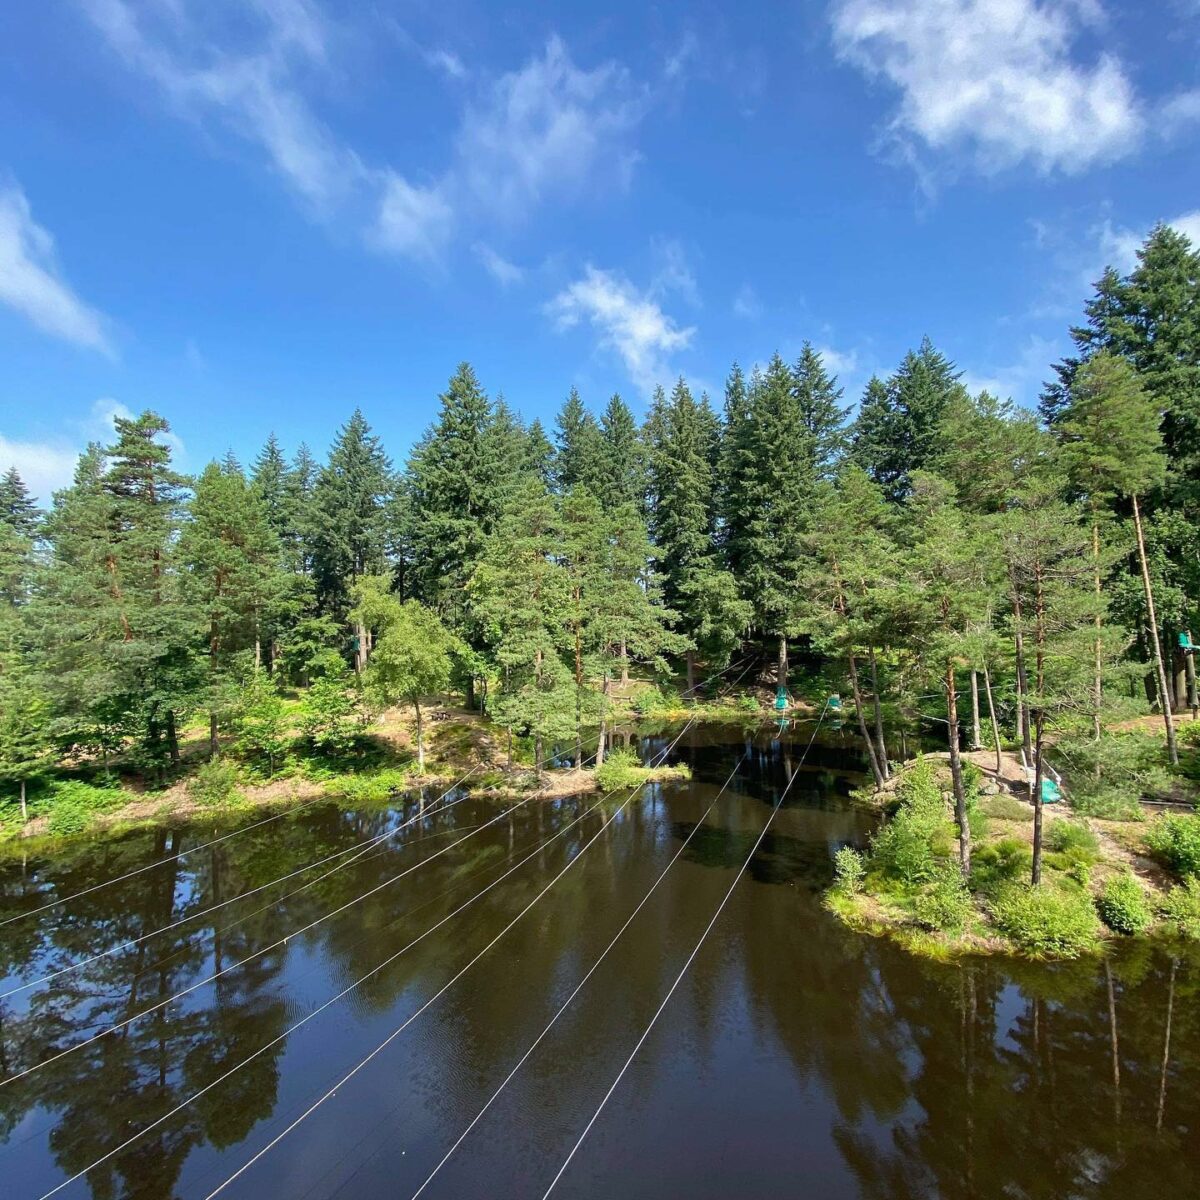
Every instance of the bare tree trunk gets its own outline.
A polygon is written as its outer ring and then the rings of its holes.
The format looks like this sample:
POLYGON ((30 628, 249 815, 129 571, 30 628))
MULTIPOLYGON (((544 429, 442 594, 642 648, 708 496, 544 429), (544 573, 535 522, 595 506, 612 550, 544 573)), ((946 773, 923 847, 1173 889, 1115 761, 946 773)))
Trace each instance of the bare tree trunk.
POLYGON ((778 652, 777 677, 777 684, 787 687, 789 670, 788 655, 788 645, 786 636, 782 635, 779 637, 778 652))
POLYGON ((1093 732, 1094 740, 1099 741, 1101 737, 1101 716, 1103 693, 1102 671, 1103 663, 1102 619, 1102 585, 1100 563, 1100 544, 1098 519, 1094 518, 1092 532, 1093 570, 1093 582, 1096 610, 1094 617, 1095 635, 1093 649, 1094 658, 1093 667, 1093 732))
POLYGON ((1038 708, 1035 714, 1036 735, 1035 748, 1035 771, 1033 793, 1034 817, 1032 868, 1031 881, 1034 886, 1040 885, 1041 879, 1043 828, 1043 800, 1042 796, 1043 762, 1042 756, 1044 715, 1042 709, 1038 708))
POLYGON ((852 688, 856 716, 860 732, 866 747, 877 792, 882 788, 885 778, 879 763, 876 748, 868 730, 865 717, 855 655, 850 653, 847 660, 852 688))
POLYGON ((1168 689, 1162 653, 1160 636, 1146 551, 1138 497, 1136 494, 1131 497, 1140 564, 1148 616, 1149 634, 1157 680, 1160 700, 1166 735, 1169 760, 1172 765, 1178 765, 1178 756, 1173 719, 1171 698, 1168 689))
POLYGON ((1032 757, 1031 725, 1028 704, 1029 687, 1026 666, 1023 631, 1022 627, 1023 617, 1021 601, 1014 584, 1013 600, 1014 628, 1014 640, 1017 695, 1018 736, 1022 743, 1027 761, 1032 757))
POLYGON ((629 681, 629 661, 626 637, 622 636, 620 644, 621 680, 621 685, 627 685, 629 681))
POLYGON ((984 670, 985 691, 995 751, 996 772, 999 776, 1002 771, 1002 746, 1000 732, 994 706, 990 676, 990 669, 985 663, 984 670))
POLYGON ((603 699, 603 706, 600 723, 595 764, 597 769, 603 765, 606 749, 607 723, 608 709, 607 705, 610 683, 609 676, 606 669, 603 679, 602 693, 603 699))
POLYGON ((1164 1119, 1173 1017, 1173 1007, 1175 984, 1178 960, 1173 958, 1169 983, 1164 1039, 1160 1070, 1160 1082, 1156 1120, 1156 1132, 1161 1133, 1164 1119))
POLYGON ((417 743, 418 765, 418 773, 423 775, 425 765, 423 719, 419 701, 414 699, 413 703, 415 712, 417 743))
POLYGON ((1114 985, 1110 961, 1106 957, 1104 961, 1106 978, 1109 1020, 1113 1086, 1114 1090, 1114 1111, 1115 1123, 1120 1126, 1122 1114, 1119 1043, 1114 985))
POLYGON ((166 713, 166 733, 170 760, 173 766, 178 766, 180 762, 180 754, 175 713, 173 709, 168 709, 166 713))
POLYGON ((883 725, 878 676, 877 659, 874 647, 869 647, 868 652, 873 698, 874 729, 879 766, 885 781, 891 778, 883 725))
POLYGON ((977 670, 973 667, 970 671, 970 686, 972 713, 971 744, 970 749, 979 750, 982 744, 981 737, 981 720, 977 670))
POLYGON ((1196 673, 1193 653, 1188 651, 1185 655, 1185 666, 1187 678, 1187 702, 1191 712, 1193 720, 1200 719, 1200 698, 1198 698, 1196 673))
POLYGON ((959 729, 957 705, 957 693, 953 660, 947 663, 946 682, 948 725, 948 743, 956 819, 959 829, 960 867, 964 879, 969 876, 971 863, 971 845, 959 742, 959 729))
POLYGON ((27 787, 26 780, 23 776, 20 780, 20 804, 22 824, 26 824, 28 820, 27 803, 27 787))

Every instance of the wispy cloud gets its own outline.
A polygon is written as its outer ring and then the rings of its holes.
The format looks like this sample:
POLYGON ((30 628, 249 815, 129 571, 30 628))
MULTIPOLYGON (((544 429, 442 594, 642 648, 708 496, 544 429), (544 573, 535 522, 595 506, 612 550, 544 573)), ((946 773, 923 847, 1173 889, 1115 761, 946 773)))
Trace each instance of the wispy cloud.
POLYGON ((0 182, 0 301, 23 316, 47 334, 111 356, 113 351, 105 331, 103 317, 79 297, 64 279, 57 263, 53 237, 35 221, 25 194, 16 184, 0 182))
POLYGON ((503 257, 490 246, 482 242, 476 242, 472 247, 473 252, 490 275, 504 288, 521 282, 525 273, 522 268, 503 257))
POLYGON ((1103 53, 1087 64, 1076 61, 1071 52, 1081 33, 1103 19, 1097 0, 834 0, 831 11, 835 49, 841 58, 874 78, 881 78, 899 92, 899 104, 887 127, 890 143, 916 166, 916 142, 937 153, 964 153, 978 170, 990 173, 1027 161, 1046 174, 1057 169, 1069 173, 1122 157, 1136 148, 1145 128, 1142 106, 1119 59, 1103 53))
POLYGON ((543 53, 517 70, 501 75, 466 111, 456 140, 457 172, 478 201, 510 219, 526 215, 531 206, 550 195, 578 195, 585 185, 596 183, 626 187, 638 157, 627 138, 644 114, 646 97, 623 67, 611 60, 589 71, 576 66, 560 38, 551 36, 543 53))
POLYGON ((1010 363, 979 372, 965 370, 960 382, 972 392, 987 391, 1002 399, 1011 399, 1020 405, 1031 408, 1036 405, 1042 384, 1051 374, 1051 363, 1061 356, 1062 346, 1054 340, 1034 335, 1029 337, 1016 360, 1010 363))
POLYGON ((598 333, 600 345, 618 354, 633 382, 645 392, 674 375, 668 356, 689 346, 695 333, 694 327, 680 328, 649 293, 639 291, 625 276, 588 265, 581 278, 570 284, 550 301, 545 308, 559 330, 571 329, 585 322, 598 333))
POLYGON ((762 315, 763 306, 754 288, 748 282, 740 287, 733 300, 732 309, 734 315, 744 319, 751 320, 756 319, 762 315))

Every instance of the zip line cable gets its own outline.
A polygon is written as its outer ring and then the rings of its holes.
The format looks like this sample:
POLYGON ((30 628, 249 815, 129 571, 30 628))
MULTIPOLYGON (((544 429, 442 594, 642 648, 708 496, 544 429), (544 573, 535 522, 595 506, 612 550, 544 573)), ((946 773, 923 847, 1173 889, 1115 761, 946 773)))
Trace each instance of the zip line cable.
MULTIPOLYGON (((122 950, 132 948, 150 939, 259 893, 324 864, 349 855, 344 862, 262 907, 215 932, 222 932, 310 887, 358 861, 378 845, 395 837, 399 832, 428 817, 442 814, 470 797, 468 793, 438 806, 460 784, 461 780, 432 801, 420 812, 398 825, 361 843, 347 847, 262 884, 200 910, 184 915, 169 923, 49 973, 0 993, 0 1000, 52 980, 122 950)), ((535 769, 555 760, 558 756, 553 754, 535 765, 535 769)), ((586 761, 596 757, 591 754, 586 761)))
POLYGON ((485 828, 498 822, 533 798, 529 797, 504 810, 462 837, 356 897, 296 930, 168 997, 37 1063, 16 1074, 0 1080, 0 1087, 13 1083, 62 1058, 132 1024, 141 1018, 167 1007, 203 986, 257 959, 375 894, 463 843, 485 828))
MULTIPOLYGON (((171 863, 292 814, 310 805, 329 798, 320 794, 285 810, 201 844, 129 871, 121 875, 48 902, 40 906, 0 919, 0 928, 14 921, 41 913, 159 867, 171 863)), ((430 804, 435 804, 483 768, 485 764, 480 763, 466 772, 430 804)), ((681 693, 681 699, 727 673, 732 667, 732 662, 727 667, 681 693)), ((533 765, 535 770, 556 760, 560 755, 554 754, 533 765)), ((750 667, 746 667, 738 677, 739 681, 750 667)))
POLYGON ((828 706, 826 701, 801 761, 793 771, 746 858, 657 1009, 595 1111, 543 1195, 542 1200, 547 1200, 563 1175, 621 1081, 690 967, 758 850, 794 782, 815 739, 828 706))
POLYGON ((425 1180, 412 1195, 411 1200, 416 1200, 425 1190, 535 1051, 608 955, 663 881, 709 816, 736 776, 746 756, 744 751, 738 758, 733 769, 699 820, 685 837, 676 852, 604 949, 535 1039, 425 1180))
MULTIPOLYGON (((138 1131, 42 1195, 38 1200, 46 1200, 124 1150, 220 1084, 366 981, 483 896, 527 862, 542 853, 546 847, 603 805, 615 792, 605 795, 479 892, 373 968, 232 1067, 138 1131)), ((530 909, 605 830, 641 789, 640 786, 605 820, 601 827, 530 904, 495 938, 395 1032, 390 1036, 392 1040, 455 982, 530 909)), ((222 1185, 210 1195, 215 1195, 259 1158, 336 1090, 336 1086, 222 1185)), ((660 762, 695 721, 693 717, 660 756, 660 762)), ((350 1074, 356 1073, 368 1060, 363 1060, 350 1074)), ((382 1043, 371 1056, 384 1049, 382 1043)))

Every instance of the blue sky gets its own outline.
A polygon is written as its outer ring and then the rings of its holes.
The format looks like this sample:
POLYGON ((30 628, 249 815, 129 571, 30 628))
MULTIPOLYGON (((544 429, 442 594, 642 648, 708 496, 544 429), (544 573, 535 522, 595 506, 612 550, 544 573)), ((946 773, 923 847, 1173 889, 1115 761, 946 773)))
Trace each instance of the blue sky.
POLYGON ((68 479, 73 455, 119 412, 154 407, 171 420, 186 470, 231 447, 247 460, 273 429, 290 451, 303 439, 322 455, 336 427, 359 405, 398 462, 435 412, 436 397, 458 360, 470 359, 488 390, 549 423, 572 383, 596 409, 617 390, 641 413, 654 383, 682 374, 717 394, 730 364, 795 354, 804 338, 823 348, 853 400, 872 371, 886 371, 927 333, 977 384, 1031 403, 1103 263, 1127 266, 1142 234, 1158 219, 1200 234, 1200 0, 828 0, 796 2, 486 5, 471 0, 9 0, 0 25, 0 469, 15 461, 42 496, 68 479))

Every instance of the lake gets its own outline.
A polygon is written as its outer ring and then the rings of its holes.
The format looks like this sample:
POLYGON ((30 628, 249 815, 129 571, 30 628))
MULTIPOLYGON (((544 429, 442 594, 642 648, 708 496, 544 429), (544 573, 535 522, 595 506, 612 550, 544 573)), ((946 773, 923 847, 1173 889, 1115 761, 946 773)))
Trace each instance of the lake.
MULTIPOLYGON (((687 730, 668 758, 691 763, 694 778, 616 796, 522 803, 466 799, 419 813, 415 798, 357 811, 324 800, 224 839, 231 826, 206 823, 69 846, 53 857, 0 866, 0 920, 72 896, 76 898, 0 926, 0 992, 44 979, 0 1001, 0 1077, 21 1076, 0 1088, 0 1175, 3 1197, 36 1199, 98 1161, 57 1195, 202 1200, 311 1108, 309 1115, 220 1194, 266 1200, 410 1198, 505 1080, 677 853, 683 851, 576 997, 421 1194, 426 1197, 541 1198, 655 1014, 754 845, 814 732, 809 725, 749 732, 724 727, 687 730), (406 1022, 410 1023, 342 1085, 334 1086, 406 1022)), ((916 959, 887 942, 849 932, 820 907, 838 846, 865 842, 873 822, 848 799, 865 765, 850 730, 821 729, 758 850, 674 993, 552 1193, 581 1200, 660 1198, 1155 1197, 1200 1196, 1200 958, 1190 949, 1126 943, 1104 959, 1043 966, 994 957, 944 965, 916 959)), ((635 739, 645 757, 670 745, 660 732, 635 739)))

